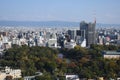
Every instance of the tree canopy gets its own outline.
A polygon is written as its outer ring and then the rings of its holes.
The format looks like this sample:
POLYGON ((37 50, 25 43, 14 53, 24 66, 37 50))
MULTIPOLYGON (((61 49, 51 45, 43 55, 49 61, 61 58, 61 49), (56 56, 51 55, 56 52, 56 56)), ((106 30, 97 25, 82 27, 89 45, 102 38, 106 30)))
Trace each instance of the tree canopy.
POLYGON ((20 68, 22 71, 22 76, 28 76, 35 75, 35 72, 39 71, 43 73, 44 75, 36 77, 36 80, 42 79, 51 80, 55 79, 58 76, 62 76, 66 73, 78 74, 80 77, 85 78, 95 78, 101 76, 109 78, 111 77, 114 78, 118 76, 120 76, 120 59, 118 60, 110 60, 104 59, 101 53, 102 50, 117 50, 120 48, 116 46, 109 46, 95 45, 91 45, 91 48, 83 48, 79 46, 77 46, 73 49, 64 49, 66 48, 58 49, 54 49, 46 47, 40 47, 38 46, 30 47, 23 45, 25 46, 18 47, 20 46, 12 46, 14 47, 4 51, 4 55, 3 56, 0 60, 0 65, 4 67, 5 66, 9 66, 13 68, 20 68), (63 54, 63 58, 58 57, 59 52, 60 53, 63 54), (47 75, 49 76, 44 76, 47 75))

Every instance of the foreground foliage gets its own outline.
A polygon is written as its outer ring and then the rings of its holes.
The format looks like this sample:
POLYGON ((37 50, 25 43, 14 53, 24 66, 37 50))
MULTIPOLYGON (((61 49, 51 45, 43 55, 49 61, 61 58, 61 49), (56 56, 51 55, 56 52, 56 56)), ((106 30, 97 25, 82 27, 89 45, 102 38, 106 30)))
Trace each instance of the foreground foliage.
POLYGON ((26 76, 35 75, 35 72, 41 72, 45 75, 41 76, 37 76, 36 79, 37 80, 41 79, 48 80, 52 80, 58 77, 58 76, 62 76, 66 73, 70 73, 77 74, 81 77, 86 78, 95 78, 99 76, 102 76, 108 78, 110 77, 113 78, 120 76, 120 60, 110 60, 104 59, 101 53, 102 50, 116 50, 120 49, 120 47, 112 46, 105 46, 95 45, 91 45, 91 48, 89 49, 83 48, 79 46, 77 46, 73 49, 53 49, 46 47, 37 47, 39 46, 32 47, 24 46, 18 47, 20 46, 14 46, 13 48, 6 50, 3 56, 0 60, 0 65, 4 67, 5 66, 9 66, 13 68, 20 68, 22 71, 22 76, 26 76), (63 58, 59 58, 58 55, 60 53, 64 54, 63 58))

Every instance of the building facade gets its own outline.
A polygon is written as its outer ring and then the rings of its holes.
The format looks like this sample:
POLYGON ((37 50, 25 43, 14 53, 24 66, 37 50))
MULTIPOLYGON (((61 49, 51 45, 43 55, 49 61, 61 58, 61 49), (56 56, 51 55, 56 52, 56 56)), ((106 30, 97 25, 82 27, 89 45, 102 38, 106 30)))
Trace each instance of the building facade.
POLYGON ((14 79, 17 79, 22 77, 21 74, 21 70, 19 69, 12 69, 9 67, 5 67, 5 70, 1 70, 0 73, 0 80, 5 80, 7 76, 11 76, 13 80, 14 79))
POLYGON ((96 43, 95 34, 96 36, 95 29, 96 21, 93 23, 87 23, 84 21, 83 20, 80 24, 80 31, 82 32, 81 35, 82 37, 86 39, 86 44, 88 47, 92 44, 95 44, 96 43))
POLYGON ((120 51, 103 51, 102 54, 103 52, 103 57, 106 59, 120 59, 120 51))

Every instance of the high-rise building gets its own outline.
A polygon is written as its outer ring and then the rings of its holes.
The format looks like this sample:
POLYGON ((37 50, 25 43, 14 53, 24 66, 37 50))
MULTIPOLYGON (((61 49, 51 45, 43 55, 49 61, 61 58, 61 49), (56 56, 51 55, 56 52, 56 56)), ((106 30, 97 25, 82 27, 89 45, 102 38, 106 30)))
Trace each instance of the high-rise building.
POLYGON ((68 30, 68 34, 70 37, 70 39, 75 40, 76 34, 76 30, 68 30))
POLYGON ((88 47, 92 44, 95 44, 96 41, 95 36, 95 29, 96 21, 93 23, 87 23, 84 21, 83 20, 80 24, 80 29, 82 33, 81 34, 82 37, 86 39, 86 44, 88 47))
POLYGON ((82 47, 86 47, 86 41, 85 34, 85 30, 77 30, 76 34, 77 33, 76 39, 76 43, 82 47))

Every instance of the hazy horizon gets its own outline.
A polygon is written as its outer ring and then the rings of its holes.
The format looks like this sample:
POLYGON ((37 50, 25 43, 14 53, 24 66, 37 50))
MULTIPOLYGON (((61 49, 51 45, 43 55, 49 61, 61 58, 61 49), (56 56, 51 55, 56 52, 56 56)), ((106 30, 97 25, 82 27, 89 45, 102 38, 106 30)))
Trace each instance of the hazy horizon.
POLYGON ((119 17, 120 11, 119 9, 120 5, 119 6, 120 1, 118 0, 94 0, 90 1, 86 0, 51 0, 0 0, 0 21, 62 21, 75 22, 79 22, 85 20, 83 21, 90 22, 94 22, 96 16, 96 19, 97 23, 114 24, 120 24, 120 15, 119 17))

